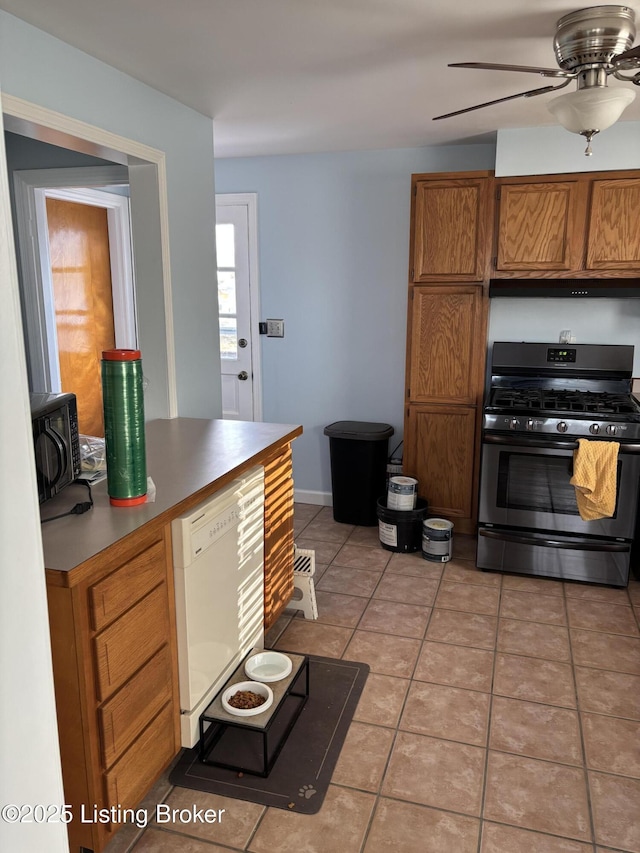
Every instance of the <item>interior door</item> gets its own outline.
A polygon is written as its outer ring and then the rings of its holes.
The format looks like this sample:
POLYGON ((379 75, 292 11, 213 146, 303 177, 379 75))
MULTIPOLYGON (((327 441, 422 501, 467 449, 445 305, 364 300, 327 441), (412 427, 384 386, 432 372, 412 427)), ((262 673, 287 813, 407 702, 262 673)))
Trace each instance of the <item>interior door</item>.
POLYGON ((223 195, 216 195, 216 240, 222 391, 223 418, 251 421, 258 418, 255 404, 256 354, 253 344, 252 328, 257 322, 257 317, 252 315, 252 307, 257 303, 252 291, 252 283, 250 251, 250 211, 247 203, 232 203, 223 195))
POLYGON ((77 394, 79 429, 81 434, 103 437, 104 433, 101 375, 101 355, 103 350, 115 348, 115 338, 108 222, 105 208, 47 197, 46 205, 57 342, 62 391, 77 394))

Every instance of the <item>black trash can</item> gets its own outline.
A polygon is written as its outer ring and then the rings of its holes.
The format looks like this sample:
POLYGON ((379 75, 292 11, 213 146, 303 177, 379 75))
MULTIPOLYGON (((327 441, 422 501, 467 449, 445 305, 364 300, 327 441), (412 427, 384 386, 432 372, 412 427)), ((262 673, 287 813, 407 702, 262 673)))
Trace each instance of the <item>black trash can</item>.
POLYGON ((377 499, 386 492, 386 469, 388 454, 388 440, 395 430, 390 424, 353 421, 339 421, 325 427, 324 432, 330 439, 330 454, 334 521, 365 526, 374 526, 378 524, 377 513, 377 499))

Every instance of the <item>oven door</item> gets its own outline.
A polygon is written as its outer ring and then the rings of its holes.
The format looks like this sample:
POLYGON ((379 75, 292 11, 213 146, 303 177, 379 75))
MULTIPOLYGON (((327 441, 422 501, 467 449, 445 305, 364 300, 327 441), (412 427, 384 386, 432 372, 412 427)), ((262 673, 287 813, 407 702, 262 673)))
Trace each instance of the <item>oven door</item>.
POLYGON ((578 445, 575 441, 558 440, 554 438, 497 434, 486 433, 483 438, 479 514, 479 524, 504 526, 532 531, 544 531, 596 537, 631 540, 634 534, 640 475, 640 447, 636 445, 619 445, 616 508, 612 518, 584 521, 580 518, 574 488, 570 483, 573 470, 573 454, 578 445))

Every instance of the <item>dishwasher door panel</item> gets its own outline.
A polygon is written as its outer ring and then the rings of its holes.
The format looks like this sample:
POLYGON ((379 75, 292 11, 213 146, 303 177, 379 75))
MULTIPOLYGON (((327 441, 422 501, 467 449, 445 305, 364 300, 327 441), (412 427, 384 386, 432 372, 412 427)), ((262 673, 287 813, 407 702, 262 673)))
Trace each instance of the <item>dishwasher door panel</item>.
POLYGON ((239 632, 238 628, 239 594, 237 554, 237 526, 233 526, 216 544, 211 560, 205 558, 195 561, 184 569, 176 569, 176 578, 184 595, 183 606, 184 623, 178 629, 179 638, 180 688, 181 709, 188 711, 192 710, 234 657, 239 647, 239 632))
POLYGON ((263 538, 263 478, 261 468, 253 471, 243 479, 235 481, 211 500, 173 522, 176 601, 182 741, 182 746, 193 747, 197 741, 199 716, 244 656, 253 648, 263 646, 263 597, 264 593, 263 538))

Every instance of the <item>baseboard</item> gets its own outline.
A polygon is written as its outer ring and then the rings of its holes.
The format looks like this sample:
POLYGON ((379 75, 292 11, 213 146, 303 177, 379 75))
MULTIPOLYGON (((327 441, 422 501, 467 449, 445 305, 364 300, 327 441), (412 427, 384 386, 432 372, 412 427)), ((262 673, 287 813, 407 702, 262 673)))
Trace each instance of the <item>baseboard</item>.
POLYGON ((324 506, 332 506, 332 495, 333 494, 319 491, 295 489, 294 492, 294 499, 296 502, 324 506))

